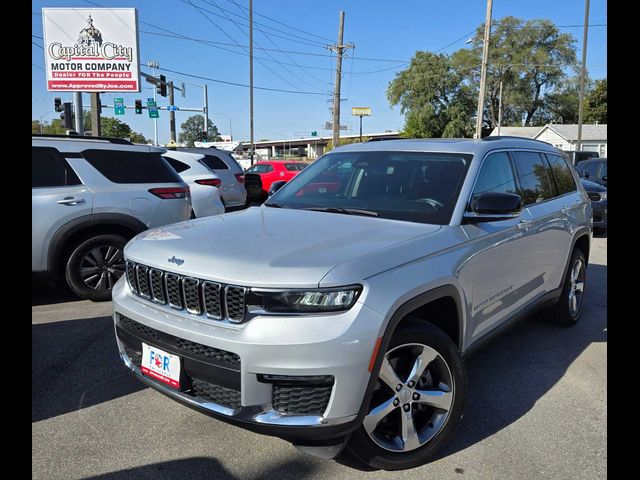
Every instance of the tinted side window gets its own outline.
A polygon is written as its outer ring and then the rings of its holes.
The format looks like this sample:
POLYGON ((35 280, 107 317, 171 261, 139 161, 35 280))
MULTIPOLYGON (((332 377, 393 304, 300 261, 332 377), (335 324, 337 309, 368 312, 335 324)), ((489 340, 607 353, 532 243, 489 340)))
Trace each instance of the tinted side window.
POLYGON ((582 164, 581 165, 581 171, 587 174, 589 179, 594 179, 596 178, 599 167, 599 162, 586 162, 582 164))
POLYGON ((285 168, 289 171, 300 171, 304 169, 305 167, 305 165, 297 164, 285 164, 285 168))
POLYGON ((109 180, 115 183, 131 184, 138 183, 181 183, 182 181, 178 175, 164 159, 160 154, 148 152, 136 152, 117 150, 86 150, 81 153, 88 162, 109 180))
POLYGON ((552 184, 548 175, 548 170, 543 159, 540 154, 533 152, 513 152, 516 167, 523 195, 523 205, 527 205, 543 201, 556 195, 555 185, 552 184))
POLYGON ((212 155, 205 155, 200 161, 206 165, 209 168, 213 170, 226 169, 230 169, 223 160, 216 156, 212 155))
POLYGON ((575 191, 577 188, 573 176, 565 159, 559 155, 547 154, 547 158, 550 164, 551 170, 559 195, 575 191))
POLYGON ((171 166, 174 170, 178 173, 182 172, 191 168, 189 165, 170 157, 163 156, 163 157, 171 166))
POLYGON ((519 194, 516 187, 514 175, 510 163, 508 155, 504 151, 488 155, 485 159, 478 175, 472 196, 472 201, 480 194, 486 192, 497 192, 519 194))
POLYGON ((32 147, 32 188, 45 187, 58 187, 82 184, 74 171, 56 149, 45 147, 32 147))

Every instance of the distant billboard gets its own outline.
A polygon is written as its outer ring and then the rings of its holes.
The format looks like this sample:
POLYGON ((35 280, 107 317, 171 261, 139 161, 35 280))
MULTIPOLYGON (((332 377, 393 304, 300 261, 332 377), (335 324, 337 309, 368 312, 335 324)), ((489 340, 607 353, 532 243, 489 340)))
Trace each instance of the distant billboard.
POLYGON ((137 17, 136 8, 42 8, 47 91, 118 92, 140 92, 137 17))
POLYGON ((371 107, 352 107, 352 115, 355 116, 371 116, 371 107))

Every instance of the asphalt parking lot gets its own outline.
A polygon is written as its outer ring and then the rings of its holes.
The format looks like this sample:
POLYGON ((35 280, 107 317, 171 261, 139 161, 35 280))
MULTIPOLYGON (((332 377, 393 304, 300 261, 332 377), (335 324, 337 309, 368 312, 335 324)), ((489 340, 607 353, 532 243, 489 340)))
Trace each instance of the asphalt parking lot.
POLYGON ((366 471, 355 467, 347 459, 340 462, 316 459, 301 453, 285 441, 251 433, 192 411, 133 380, 117 355, 109 303, 85 302, 41 284, 32 285, 32 478, 37 479, 199 479, 292 479, 321 478, 354 480, 358 478, 447 479, 606 479, 607 305, 607 238, 593 238, 583 316, 577 327, 565 329, 541 323, 535 317, 519 323, 468 360, 469 392, 465 413, 454 439, 434 463, 402 472, 366 471))

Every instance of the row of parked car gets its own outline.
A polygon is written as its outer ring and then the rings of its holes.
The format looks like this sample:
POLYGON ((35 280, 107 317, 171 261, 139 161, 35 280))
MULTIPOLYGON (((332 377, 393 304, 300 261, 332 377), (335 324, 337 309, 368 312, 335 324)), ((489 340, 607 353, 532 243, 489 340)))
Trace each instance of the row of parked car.
POLYGON ((44 273, 59 283, 65 283, 79 296, 96 301, 111 299, 111 288, 125 271, 123 247, 132 237, 146 229, 245 207, 247 194, 244 185, 244 171, 228 152, 211 148, 170 150, 144 145, 135 145, 126 140, 104 137, 32 135, 32 272, 44 273))

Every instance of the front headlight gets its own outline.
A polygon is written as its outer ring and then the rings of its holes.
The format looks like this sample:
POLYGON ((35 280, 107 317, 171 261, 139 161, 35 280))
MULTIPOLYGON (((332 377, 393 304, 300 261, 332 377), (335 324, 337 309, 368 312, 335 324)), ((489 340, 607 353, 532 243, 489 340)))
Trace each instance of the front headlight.
POLYGON ((248 312, 255 314, 315 313, 332 312, 348 310, 354 305, 362 290, 362 285, 352 285, 344 287, 321 289, 282 290, 252 289, 247 293, 246 300, 248 312))
POLYGON ((607 192, 598 192, 600 196, 600 201, 606 201, 607 199, 607 192))

